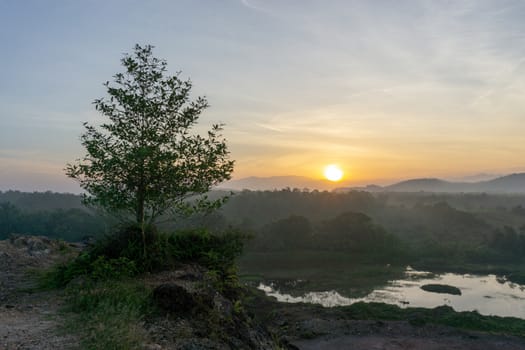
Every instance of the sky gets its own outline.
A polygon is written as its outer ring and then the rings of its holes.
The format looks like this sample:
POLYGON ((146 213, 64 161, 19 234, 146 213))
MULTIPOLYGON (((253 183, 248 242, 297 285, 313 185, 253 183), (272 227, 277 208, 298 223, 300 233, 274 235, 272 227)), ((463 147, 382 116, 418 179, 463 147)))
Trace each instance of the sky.
POLYGON ((85 121, 97 126, 106 120, 94 110, 93 100, 107 95, 103 84, 121 71, 120 58, 137 43, 155 45, 154 55, 167 60, 170 74, 182 71, 181 76, 192 80, 194 97, 205 95, 211 106, 201 115, 197 132, 205 131, 212 123, 223 122, 232 160, 236 161, 233 178, 297 175, 319 179, 326 164, 337 164, 345 171, 344 184, 389 183, 402 179, 421 177, 455 178, 480 173, 506 174, 525 170, 525 1, 398 0, 322 0, 164 0, 136 1, 0 0, 0 190, 12 189, 80 192, 78 185, 64 175, 64 167, 84 155, 79 139, 85 121))

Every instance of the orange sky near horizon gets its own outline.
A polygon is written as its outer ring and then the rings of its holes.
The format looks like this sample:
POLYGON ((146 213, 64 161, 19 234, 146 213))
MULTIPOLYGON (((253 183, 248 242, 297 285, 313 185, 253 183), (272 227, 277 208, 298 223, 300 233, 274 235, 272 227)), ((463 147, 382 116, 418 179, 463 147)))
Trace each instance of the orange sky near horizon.
POLYGON ((0 57, 0 190, 14 189, 79 192, 79 186, 64 175, 64 166, 85 154, 79 139, 84 121, 96 126, 106 121, 92 106, 93 100, 107 95, 103 83, 121 70, 120 58, 137 43, 155 45, 154 55, 167 61, 169 75, 181 71, 181 79, 192 78, 192 97, 206 96, 210 104, 199 120, 196 131, 204 134, 213 123, 222 123, 232 159, 236 160, 233 179, 294 175, 324 180, 324 166, 337 163, 345 173, 340 185, 390 184, 405 179, 426 177, 453 179, 482 173, 500 175, 525 171, 524 122, 525 112, 525 2, 518 0, 492 1, 426 1, 422 0, 370 1, 237 0, 185 2, 135 3, 123 6, 118 2, 98 0, 83 2, 57 0, 50 4, 46 2, 0 2, 0 33, 5 33, 6 54, 0 57))

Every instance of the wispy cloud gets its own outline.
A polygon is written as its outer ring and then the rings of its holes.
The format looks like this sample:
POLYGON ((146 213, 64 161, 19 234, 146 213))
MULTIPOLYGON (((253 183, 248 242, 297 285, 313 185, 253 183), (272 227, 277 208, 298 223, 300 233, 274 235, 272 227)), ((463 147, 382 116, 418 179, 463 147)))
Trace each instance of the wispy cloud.
POLYGON ((240 0, 241 4, 250 9, 261 12, 268 13, 270 12, 262 6, 260 1, 254 0, 240 0))

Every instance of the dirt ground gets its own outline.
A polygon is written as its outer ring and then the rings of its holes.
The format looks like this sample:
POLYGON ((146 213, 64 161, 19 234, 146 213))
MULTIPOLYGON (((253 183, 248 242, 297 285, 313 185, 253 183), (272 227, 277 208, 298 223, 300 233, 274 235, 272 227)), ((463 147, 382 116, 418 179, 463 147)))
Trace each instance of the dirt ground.
MULTIPOLYGON (((316 338, 292 341, 291 344, 302 350, 346 349, 351 350, 393 350, 410 349, 433 350, 451 350, 455 349, 470 350, 514 350, 525 349, 525 340, 515 337, 497 336, 481 333, 460 331, 447 327, 430 325, 421 327, 414 327, 407 322, 391 321, 386 322, 368 321, 350 321, 344 325, 348 334, 340 334, 334 333, 316 338)), ((337 330, 337 325, 331 325, 337 330)))
POLYGON ((63 322, 59 312, 63 297, 56 292, 41 292, 35 293, 31 291, 35 284, 35 278, 30 274, 31 270, 47 267, 65 258, 64 246, 59 246, 58 242, 42 237, 25 236, 0 241, 0 349, 28 349, 43 350, 76 349, 79 340, 70 335, 60 333, 58 327, 63 322))

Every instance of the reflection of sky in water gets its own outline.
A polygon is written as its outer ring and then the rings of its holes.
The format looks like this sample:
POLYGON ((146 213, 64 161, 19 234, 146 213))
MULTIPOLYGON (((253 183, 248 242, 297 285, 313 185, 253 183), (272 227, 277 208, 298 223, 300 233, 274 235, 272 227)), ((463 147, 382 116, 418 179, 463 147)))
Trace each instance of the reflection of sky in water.
POLYGON ((392 281, 386 287, 375 290, 364 298, 347 298, 335 291, 317 292, 311 292, 299 297, 294 297, 288 294, 282 294, 271 285, 260 284, 258 288, 264 291, 267 295, 275 297, 280 301, 293 303, 302 302, 321 304, 326 307, 349 305, 358 301, 371 302, 383 302, 398 305, 402 307, 420 307, 431 308, 442 305, 452 306, 457 311, 471 311, 476 310, 481 314, 487 315, 510 316, 519 317, 525 319, 525 287, 517 284, 508 282, 501 278, 494 275, 477 276, 468 274, 462 275, 450 273, 436 275, 407 268, 405 279, 392 281), (462 295, 439 294, 425 291, 420 288, 422 285, 432 283, 447 284, 461 289, 462 295))

